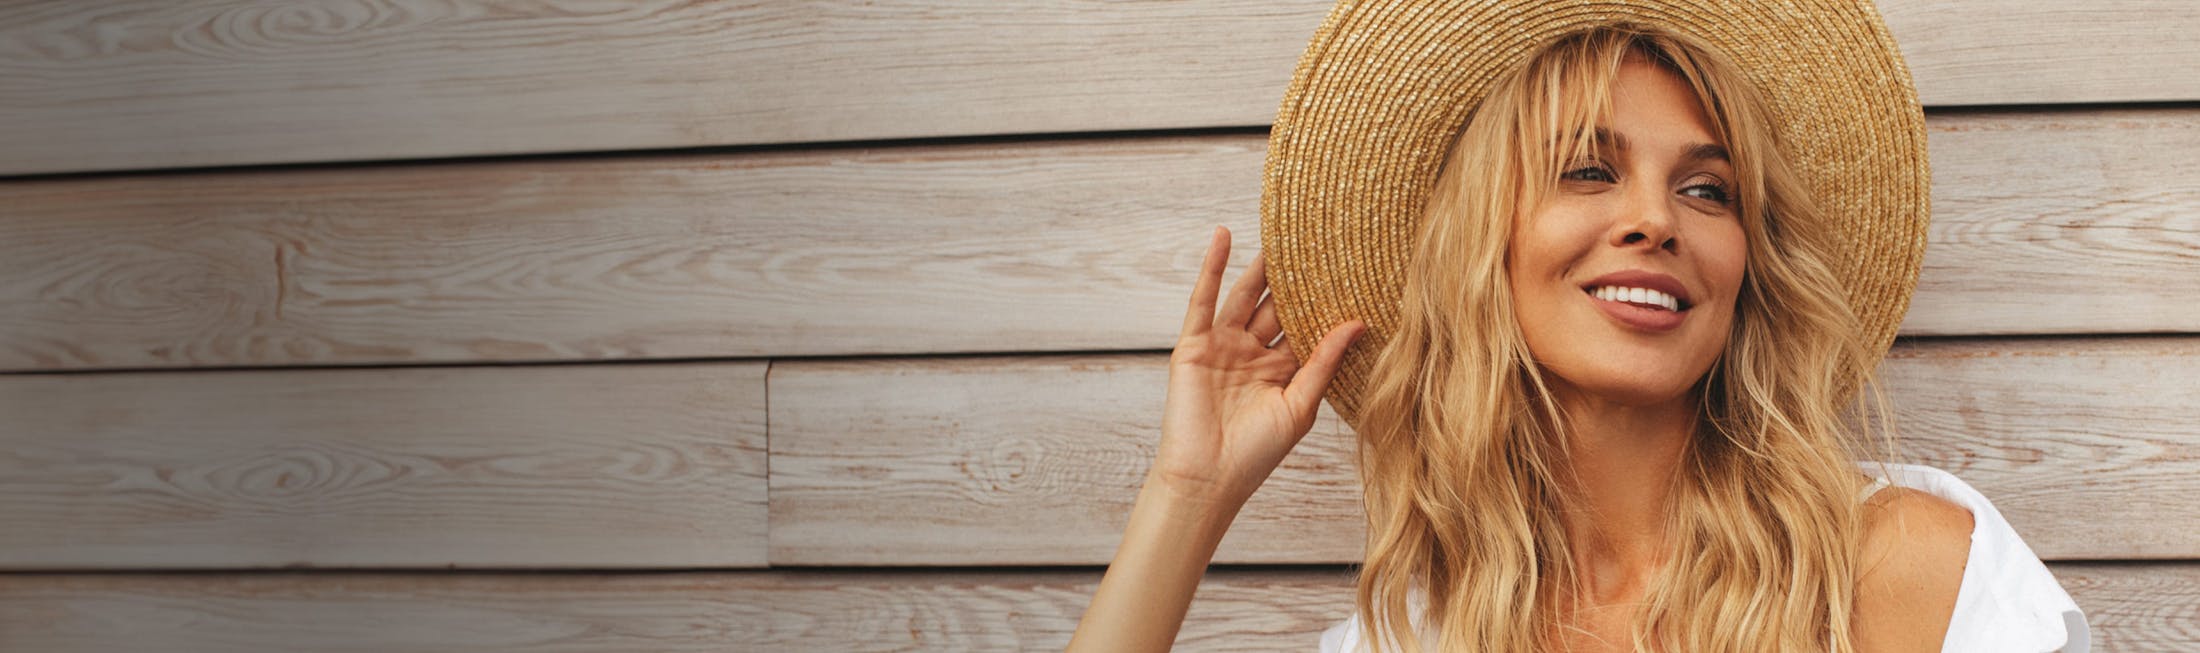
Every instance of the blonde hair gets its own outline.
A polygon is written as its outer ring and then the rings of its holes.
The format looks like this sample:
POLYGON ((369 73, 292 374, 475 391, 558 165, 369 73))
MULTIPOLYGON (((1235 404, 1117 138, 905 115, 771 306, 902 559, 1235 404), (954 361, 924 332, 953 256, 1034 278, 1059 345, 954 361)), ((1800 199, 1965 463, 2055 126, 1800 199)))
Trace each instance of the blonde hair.
POLYGON ((1396 333, 1380 349, 1360 413, 1360 466, 1369 521, 1368 545, 1357 588, 1358 613, 1379 650, 1386 637, 1419 652, 1419 620, 1444 651, 1537 651, 1571 626, 1560 608, 1583 587, 1560 516, 1575 501, 1557 480, 1565 471, 1564 422, 1515 320, 1505 262, 1514 213, 1551 193, 1562 163, 1594 148, 1592 127, 1611 112, 1609 90, 1624 59, 1639 56, 1676 75, 1692 88, 1733 161, 1748 253, 1728 345, 1709 373, 1689 390, 1699 397, 1699 425, 1676 470, 1666 561, 1649 585, 1631 639, 1637 651, 1853 651, 1850 623, 1861 523, 1857 454, 1876 430, 1883 460, 1893 460, 1884 397, 1875 380, 1877 353, 1864 342, 1833 265, 1838 254, 1806 187, 1784 161, 1764 106, 1734 66, 1689 37, 1636 26, 1604 26, 1560 37, 1536 53, 1483 99, 1447 156, 1407 270, 1396 333), (1408 595, 1424 595, 1426 615, 1408 613, 1408 595))

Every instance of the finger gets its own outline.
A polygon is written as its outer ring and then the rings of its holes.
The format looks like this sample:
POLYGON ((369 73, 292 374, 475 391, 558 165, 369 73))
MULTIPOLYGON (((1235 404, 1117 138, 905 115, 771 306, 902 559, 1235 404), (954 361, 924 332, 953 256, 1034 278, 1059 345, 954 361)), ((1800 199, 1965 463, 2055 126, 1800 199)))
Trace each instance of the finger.
POLYGON ((1244 328, 1248 319, 1254 310, 1254 305, 1266 288, 1264 256, 1255 256, 1252 262, 1235 283, 1228 297, 1224 298, 1221 313, 1217 318, 1217 326, 1225 328, 1244 328))
POLYGON ((1273 348, 1275 351, 1279 351, 1292 356, 1292 360, 1296 362, 1299 360, 1295 352, 1290 343, 1289 338, 1286 337, 1279 340, 1273 348))
POLYGON ((1215 315, 1215 302, 1223 269, 1226 263, 1229 245, 1227 230, 1218 225, 1211 236, 1181 330, 1182 335, 1189 336, 1204 334, 1208 331, 1215 315))
POLYGON ((1247 330, 1265 346, 1276 339, 1281 330, 1280 319, 1277 312, 1275 299, 1272 291, 1261 300, 1247 326, 1247 330))
POLYGON ((1328 388, 1347 348, 1366 328, 1364 322, 1355 320, 1338 325, 1325 336, 1311 357, 1296 373, 1284 392, 1287 402, 1295 414, 1302 420, 1311 419, 1328 388))

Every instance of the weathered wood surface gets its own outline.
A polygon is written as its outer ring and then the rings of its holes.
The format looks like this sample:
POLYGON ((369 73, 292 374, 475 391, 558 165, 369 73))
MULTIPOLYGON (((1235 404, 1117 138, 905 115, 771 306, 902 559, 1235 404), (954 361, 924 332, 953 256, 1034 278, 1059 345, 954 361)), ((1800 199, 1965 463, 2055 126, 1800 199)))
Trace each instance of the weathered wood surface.
POLYGON ((348 567, 748 567, 764 565, 766 548, 764 362, 687 364, 0 375, 0 569, 348 567))
POLYGON ((2200 304, 2174 298, 2200 296, 2200 181, 2200 159, 2160 159, 2155 152, 2200 152, 2200 111, 2125 111, 1940 115, 1928 120, 1934 191, 1928 248, 1915 297, 1901 331, 1909 335, 2200 332, 2200 304))
MULTIPOLYGON (((102 573, 0 573, 0 651, 213 651, 1044 650, 1064 645, 1101 572, 1003 569, 1002 565, 1106 563, 1158 433, 1164 358, 1145 352, 1169 347, 1208 224, 1239 234, 1233 277, 1255 251, 1262 136, 1251 133, 855 148, 824 141, 1260 126, 1269 122, 1292 65, 1329 1, 1093 4, 1077 2, 498 3, 28 2, 0 2, 0 176, 759 144, 741 151, 0 179, 0 371, 596 360, 577 366, 0 374, 0 569, 102 573), (637 359, 931 354, 1077 351, 1071 355, 793 361, 770 374, 761 360, 635 365, 637 359), (973 565, 988 569, 723 571, 765 565, 973 565), (285 572, 281 568, 595 570, 551 573, 285 572)), ((1907 335, 2197 333, 2200 111, 2042 105, 2200 100, 2200 6, 2177 0, 1887 0, 1882 7, 1930 106, 1937 217, 1907 335)), ((1905 341, 1888 363, 1910 450, 1980 487, 2046 558, 2184 560, 2053 563, 2095 625, 2099 651, 2200 650, 2200 475, 2200 427, 2187 414, 2200 384, 2200 336, 1905 341)), ((1224 562, 1358 562, 1360 529, 1349 433, 1328 413, 1242 516, 1221 551, 1224 562)), ((1304 650, 1350 608, 1350 572, 1334 566, 1212 571, 1186 624, 1181 650, 1304 650)))
MULTIPOLYGON (((777 565, 1107 564, 1159 439, 1167 370, 1165 355, 1100 356, 790 361, 776 363, 771 378, 771 563, 777 565)), ((2135 338, 1902 342, 1884 367, 1905 450, 1917 461, 1951 471, 1988 495, 2039 555, 2052 559, 2200 558, 2200 443, 2200 424, 2188 416, 2200 379, 2200 338, 2135 338)), ((1315 426, 1242 511, 1217 552, 1218 563, 1351 563, 1362 559, 1363 531, 1353 438, 1325 404, 1315 426)))
MULTIPOLYGON (((1098 583, 1098 570, 952 572, 703 572, 660 574, 325 574, 179 575, 157 574, 23 575, 0 577, 0 649, 56 653, 97 652, 221 653, 268 650, 326 653, 543 651, 561 653, 648 651, 1034 651, 1063 649, 1098 583)), ((1322 630, 1344 619, 1352 609, 1352 571, 1341 568, 1214 569, 1203 582, 1178 638, 1178 651, 1313 651, 1322 630)), ((2185 653, 2200 646, 2200 565, 2185 563, 2059 563, 2051 566, 2092 622, 2096 651, 2185 653)))
MULTIPOLYGON (((1256 252, 1263 137, 1238 135, 351 168, 0 182, 12 208, 0 225, 0 370, 566 360, 1163 349, 1171 345, 1210 225, 1228 224, 1238 241, 1232 278, 1256 252)), ((2200 110, 2174 109, 1945 114, 1929 120, 1937 189, 1930 247, 1905 334, 2188 332, 2199 330, 2200 179, 2188 153, 2200 150, 2200 110)))
MULTIPOLYGON (((1229 0, 1195 3, 1003 2, 952 0, 883 4, 825 0, 759 3, 658 0, 619 3, 398 1, 374 3, 155 2, 143 0, 17 1, 0 11, 0 174, 435 157, 992 134, 1263 125, 1271 120, 1298 57, 1332 1, 1229 0)), ((2200 100, 2199 7, 2182 0, 2096 0, 2079 4, 2001 0, 1885 0, 1880 7, 1928 106, 2200 100)))
POLYGON ((2191 406, 2200 396, 2200 337, 2122 337, 2108 338, 1937 340, 1894 350, 1885 366, 1905 445, 1919 461, 1949 470, 1981 490, 2045 559, 2200 559, 2200 470, 2200 420, 2193 420, 2191 406))
MULTIPOLYGON (((1102 355, 778 362, 771 376, 768 496, 762 364, 743 363, 9 375, 0 378, 0 413, 17 416, 0 437, 0 522, 0 568, 522 567, 609 568, 779 565, 1105 564, 1157 441, 1166 357, 1153 354, 1102 355)), ((2200 476, 2200 433, 2180 412, 2200 382, 2200 340, 2137 338, 1903 342, 1887 366, 1906 446, 1920 461, 1949 469, 1985 491, 2044 557, 2060 559, 2173 558, 2200 556, 2200 507, 2181 499, 2200 476)), ((1353 562, 1360 556, 1360 517, 1349 434, 1325 409, 1321 421, 1241 515, 1217 556, 1220 562, 1353 562)))

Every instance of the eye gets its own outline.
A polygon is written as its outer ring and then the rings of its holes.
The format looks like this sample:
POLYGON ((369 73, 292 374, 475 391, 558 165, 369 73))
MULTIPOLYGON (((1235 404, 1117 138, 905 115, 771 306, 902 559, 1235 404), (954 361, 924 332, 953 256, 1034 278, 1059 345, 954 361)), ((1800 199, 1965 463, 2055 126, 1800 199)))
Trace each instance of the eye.
POLYGON ((1732 193, 1719 183, 1699 183, 1683 188, 1681 193, 1688 196, 1706 200, 1722 205, 1727 205, 1733 202, 1732 193))
POLYGON ((1591 163, 1574 167, 1562 174, 1561 178, 1565 180, 1611 183, 1615 180, 1610 171, 1601 164, 1597 163, 1591 163))

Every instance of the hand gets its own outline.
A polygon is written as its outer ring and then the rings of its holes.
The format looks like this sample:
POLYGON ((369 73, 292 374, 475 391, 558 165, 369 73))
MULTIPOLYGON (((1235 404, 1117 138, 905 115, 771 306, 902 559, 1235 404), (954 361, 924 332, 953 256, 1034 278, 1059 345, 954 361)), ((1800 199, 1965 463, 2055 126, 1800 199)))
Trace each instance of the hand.
POLYGON ((1228 229, 1218 227, 1210 242, 1181 332, 1171 356, 1161 442, 1148 482, 1188 497, 1217 502, 1234 510, 1256 490, 1311 428, 1319 405, 1347 347, 1366 329, 1364 321, 1353 320, 1332 327, 1302 368, 1288 342, 1266 346, 1282 332, 1273 302, 1261 297, 1267 286, 1264 260, 1256 258, 1231 289, 1217 312, 1216 301, 1230 246, 1228 229))

